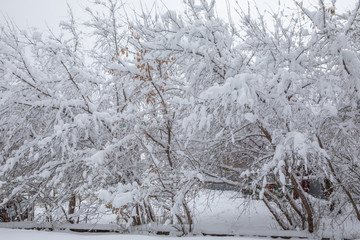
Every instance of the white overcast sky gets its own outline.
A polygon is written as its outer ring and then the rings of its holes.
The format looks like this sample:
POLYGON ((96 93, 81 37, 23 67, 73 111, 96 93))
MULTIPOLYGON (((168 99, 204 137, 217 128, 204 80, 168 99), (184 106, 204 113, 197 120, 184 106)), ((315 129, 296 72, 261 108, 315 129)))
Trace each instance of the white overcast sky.
MULTIPOLYGON (((58 25, 60 21, 66 18, 67 14, 67 7, 66 3, 68 2, 72 7, 76 18, 83 19, 86 15, 84 9, 92 0, 0 0, 0 24, 4 21, 4 17, 12 19, 20 28, 36 27, 40 30, 46 30, 47 26, 56 31, 58 25)), ((182 11, 183 7, 183 0, 142 0, 143 3, 150 5, 153 1, 157 1, 161 6, 161 2, 165 3, 169 9, 173 10, 182 11)), ((271 7, 276 8, 278 0, 249 0, 251 2, 255 2, 262 10, 271 7)), ((344 10, 352 8, 358 0, 337 0, 337 6, 338 10, 344 10)), ((226 0, 217 0, 216 11, 220 16, 225 17, 227 16, 226 11, 226 0)), ((127 2, 127 4, 132 5, 139 6, 139 0, 122 0, 127 2)), ((237 1, 246 8, 248 0, 239 0, 237 1)), ((290 4, 293 0, 281 0, 283 5, 290 4)), ((231 7, 235 6, 235 0, 228 0, 231 7)), ((318 0, 306 0, 307 3, 312 2, 316 4, 318 0)))

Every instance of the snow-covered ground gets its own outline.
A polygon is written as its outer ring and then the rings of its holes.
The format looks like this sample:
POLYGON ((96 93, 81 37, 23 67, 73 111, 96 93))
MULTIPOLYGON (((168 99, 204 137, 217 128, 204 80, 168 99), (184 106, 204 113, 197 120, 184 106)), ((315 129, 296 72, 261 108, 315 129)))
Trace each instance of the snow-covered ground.
MULTIPOLYGON (((204 233, 208 234, 229 235, 260 235, 265 236, 269 234, 278 234, 279 227, 265 206, 261 201, 256 201, 249 203, 242 198, 234 198, 234 193, 230 191, 220 191, 208 190, 202 192, 195 200, 191 211, 194 213, 194 233, 199 234, 204 233)), ((108 214, 103 216, 97 223, 103 224, 116 223, 116 215, 112 214, 108 214)), ((162 226, 152 226, 152 228, 171 230, 169 228, 162 226)), ((291 236, 304 236, 304 233, 296 233, 291 236)))
MULTIPOLYGON (((186 240, 193 240, 214 239, 217 237, 203 236, 201 234, 233 235, 237 237, 227 237, 224 239, 271 239, 271 237, 283 237, 287 236, 293 239, 307 237, 315 239, 320 238, 320 234, 325 237, 337 239, 341 238, 360 239, 360 224, 356 221, 353 222, 348 219, 344 221, 333 221, 328 224, 323 224, 322 232, 316 235, 311 235, 304 231, 281 231, 278 225, 264 205, 261 201, 252 201, 250 204, 242 198, 232 198, 233 192, 207 191, 203 191, 196 200, 192 210, 195 216, 194 223, 194 237, 186 237, 186 240)), ((153 240, 163 239, 165 236, 131 235, 112 233, 107 234, 89 233, 77 233, 68 231, 56 232, 10 229, 1 228, 6 226, 0 223, 0 240, 4 239, 19 240, 30 240, 34 239, 39 240, 51 239, 53 240, 62 239, 79 240, 84 239, 109 240, 113 239, 126 240, 146 239, 153 240)), ((117 225, 114 224, 116 216, 113 214, 103 216, 98 222, 97 226, 104 229, 116 229, 117 225)), ((166 239, 179 239, 175 237, 166 237, 166 239)), ((161 226, 148 226, 156 228, 161 228, 161 226)), ((146 231, 137 231, 140 233, 149 233, 146 231)), ((94 223, 93 222, 89 228, 93 227, 94 223)))
POLYGON ((242 198, 233 198, 233 192, 208 191, 200 195, 198 199, 196 199, 195 218, 195 226, 200 232, 224 234, 242 234, 246 231, 256 232, 273 229, 273 230, 278 228, 276 221, 272 217, 270 213, 262 202, 256 201, 250 204, 242 198))
MULTIPOLYGON (((305 231, 282 231, 278 224, 272 216, 262 201, 251 201, 250 203, 243 198, 234 198, 234 193, 230 191, 219 191, 210 190, 202 192, 196 200, 192 210, 195 216, 194 223, 194 233, 199 234, 203 233, 210 234, 226 235, 245 236, 280 236, 299 237, 320 238, 320 236, 331 238, 346 238, 353 239, 360 238, 360 223, 356 220, 346 219, 324 220, 320 225, 320 232, 315 235, 311 235, 305 231)), ((98 222, 104 224, 115 222, 115 215, 107 215, 98 222)))
MULTIPOLYGON (((0 239, 9 240, 65 240, 162 240, 166 239, 171 240, 178 240, 178 237, 149 236, 143 235, 112 234, 77 233, 69 232, 53 232, 41 231, 29 230, 7 229, 0 229, 0 239)), ((268 239, 266 238, 242 237, 228 237, 220 239, 232 240, 249 240, 268 239)), ((185 240, 210 240, 219 239, 218 237, 213 237, 205 236, 207 237, 201 236, 203 237, 186 237, 185 240)))
MULTIPOLYGON (((223 191, 208 190, 203 192, 195 199, 195 203, 191 209, 195 216, 194 222, 195 232, 201 232, 221 234, 236 234, 245 229, 250 229, 254 231, 274 229, 279 229, 278 225, 262 202, 256 201, 249 204, 241 198, 233 198, 234 193, 230 191, 223 191)), ((112 214, 106 214, 96 223, 101 224, 116 223, 116 215, 112 214)))
POLYGON ((282 231, 281 229, 263 202, 258 200, 251 201, 250 203, 243 198, 232 198, 233 192, 208 191, 207 194, 202 193, 196 201, 197 208, 195 213, 196 219, 196 228, 201 232, 209 233, 226 234, 253 236, 274 236, 307 237, 316 239, 322 237, 338 239, 344 238, 353 239, 360 239, 360 223, 357 219, 348 217, 330 220, 328 219, 323 219, 319 226, 320 231, 314 235, 311 235, 305 231, 282 231))

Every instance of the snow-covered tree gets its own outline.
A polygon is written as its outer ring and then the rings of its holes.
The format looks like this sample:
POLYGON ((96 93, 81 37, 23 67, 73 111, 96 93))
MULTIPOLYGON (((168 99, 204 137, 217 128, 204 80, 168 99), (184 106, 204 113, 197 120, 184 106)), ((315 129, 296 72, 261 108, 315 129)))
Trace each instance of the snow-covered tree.
POLYGON ((98 11, 87 7, 90 19, 85 22, 87 34, 82 32, 70 9, 68 21, 59 24, 65 34, 47 36, 36 31, 21 31, 10 22, 1 27, 0 40, 0 185, 3 190, 3 204, 20 195, 26 195, 30 203, 41 203, 46 209, 42 220, 79 222, 96 213, 96 207, 105 204, 118 214, 118 223, 125 228, 156 222, 170 224, 184 233, 194 230, 190 202, 199 189, 216 184, 231 186, 262 200, 282 229, 306 229, 310 232, 316 231, 323 218, 349 215, 360 220, 358 197, 359 192, 360 74, 358 16, 360 2, 352 11, 340 15, 336 13, 335 0, 330 4, 319 1, 318 7, 306 8, 302 3, 294 2, 293 10, 279 7, 279 11, 255 16, 238 8, 238 25, 224 21, 216 16, 214 9, 215 1, 185 1, 185 14, 168 11, 164 13, 142 11, 130 18, 118 0, 96 1, 98 11), (316 197, 309 193, 309 186, 313 181, 321 185, 322 193, 316 197))

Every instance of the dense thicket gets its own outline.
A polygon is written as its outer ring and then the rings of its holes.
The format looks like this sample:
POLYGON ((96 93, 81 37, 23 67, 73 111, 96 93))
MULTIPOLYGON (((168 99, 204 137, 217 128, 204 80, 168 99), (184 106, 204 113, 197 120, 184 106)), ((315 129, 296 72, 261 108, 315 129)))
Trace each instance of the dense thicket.
POLYGON ((130 19, 126 18, 121 3, 115 0, 96 1, 103 11, 87 9, 90 19, 81 25, 75 21, 70 10, 68 20, 59 24, 65 34, 59 35, 20 30, 9 21, 2 25, 0 35, 0 181, 2 204, 24 195, 30 205, 34 203, 46 209, 37 221, 58 221, 81 222, 97 215, 97 207, 105 205, 117 212, 119 224, 125 228, 152 222, 171 224, 180 231, 191 232, 193 228, 193 213, 189 204, 199 189, 216 185, 229 186, 264 202, 283 229, 306 229, 310 232, 316 231, 321 220, 349 216, 360 222, 359 186, 360 178, 360 109, 359 10, 360 2, 349 12, 338 14, 334 5, 320 1, 316 7, 306 8, 296 1, 291 8, 255 16, 238 8, 238 22, 228 23, 214 15, 214 1, 186 1, 186 11, 182 14, 170 11, 162 14, 141 12, 130 19), (304 183, 315 181, 321 185, 322 193, 318 196, 311 195, 304 183), (82 33, 83 28, 90 31, 90 36, 82 33))

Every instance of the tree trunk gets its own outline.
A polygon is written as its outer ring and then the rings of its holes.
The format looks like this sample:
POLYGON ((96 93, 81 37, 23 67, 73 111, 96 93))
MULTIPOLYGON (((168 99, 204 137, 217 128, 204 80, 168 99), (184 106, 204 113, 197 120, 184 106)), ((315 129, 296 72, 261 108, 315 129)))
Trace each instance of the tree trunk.
POLYGON ((73 216, 75 212, 76 202, 76 196, 77 195, 73 194, 70 199, 69 204, 68 212, 69 220, 70 223, 73 224, 75 223, 74 216, 73 216))

